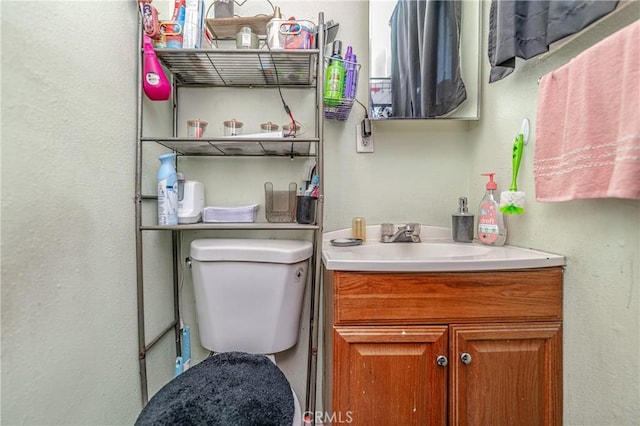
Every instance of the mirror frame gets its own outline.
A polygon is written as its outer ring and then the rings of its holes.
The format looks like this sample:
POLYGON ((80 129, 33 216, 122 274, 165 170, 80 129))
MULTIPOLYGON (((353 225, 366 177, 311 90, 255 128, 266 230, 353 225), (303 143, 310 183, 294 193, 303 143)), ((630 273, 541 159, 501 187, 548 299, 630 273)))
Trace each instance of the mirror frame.
POLYGON ((462 0, 462 18, 460 44, 460 58, 462 78, 467 92, 467 99, 455 110, 445 116, 433 117, 389 117, 379 116, 374 112, 373 93, 386 90, 390 91, 390 67, 387 54, 377 46, 389 39, 387 47, 390 51, 390 31, 380 31, 381 26, 388 29, 388 22, 380 23, 379 8, 383 6, 384 10, 392 10, 397 0, 369 0, 369 48, 368 103, 369 119, 382 121, 391 120, 478 120, 480 116, 480 98, 482 59, 482 35, 483 13, 482 0, 462 0), (389 68, 387 76, 376 76, 381 66, 375 63, 380 61, 381 54, 385 56, 382 61, 385 71, 389 68))

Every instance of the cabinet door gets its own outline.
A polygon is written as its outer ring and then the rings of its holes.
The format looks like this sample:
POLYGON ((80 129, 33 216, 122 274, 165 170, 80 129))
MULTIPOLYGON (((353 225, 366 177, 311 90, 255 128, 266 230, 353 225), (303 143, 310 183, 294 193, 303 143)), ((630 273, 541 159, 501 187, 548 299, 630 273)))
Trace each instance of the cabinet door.
POLYGON ((452 325, 450 329, 451 347, 450 372, 450 416, 452 425, 561 425, 562 395, 561 344, 561 322, 548 323, 452 325))
POLYGON ((447 326, 424 327, 420 326, 402 327, 334 327, 334 354, 333 409, 334 425, 340 418, 355 425, 446 425, 447 366, 438 364, 438 357, 447 355, 448 343, 447 326))

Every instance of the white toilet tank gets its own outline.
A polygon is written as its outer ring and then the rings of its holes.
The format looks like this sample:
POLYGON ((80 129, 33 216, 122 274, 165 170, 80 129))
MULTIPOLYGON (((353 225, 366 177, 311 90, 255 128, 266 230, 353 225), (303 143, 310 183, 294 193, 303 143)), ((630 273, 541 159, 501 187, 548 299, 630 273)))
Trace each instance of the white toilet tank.
POLYGON ((201 345, 207 349, 216 352, 242 351, 254 354, 268 354, 280 352, 293 346, 297 339, 305 286, 307 280, 309 260, 313 250, 311 242, 294 240, 252 239, 198 239, 191 243, 190 253, 200 341, 201 345))

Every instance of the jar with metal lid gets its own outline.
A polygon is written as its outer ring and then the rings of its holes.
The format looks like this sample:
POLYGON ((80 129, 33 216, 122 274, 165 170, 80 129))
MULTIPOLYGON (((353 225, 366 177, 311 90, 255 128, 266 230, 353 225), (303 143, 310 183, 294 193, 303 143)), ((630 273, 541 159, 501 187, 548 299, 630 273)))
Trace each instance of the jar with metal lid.
POLYGON ((279 126, 276 124, 270 121, 260 124, 261 132, 263 133, 267 133, 276 132, 279 130, 279 126))
POLYGON ((258 49, 258 36, 251 28, 247 26, 242 26, 236 35, 236 45, 237 49, 258 49))
POLYGON ((188 137, 195 138, 201 138, 205 131, 208 124, 207 122, 196 118, 197 119, 187 120, 187 131, 188 137))
POLYGON ((236 136, 243 133, 242 132, 243 123, 238 121, 234 118, 235 119, 228 120, 223 122, 224 126, 224 136, 236 136))
POLYGON ((295 127, 293 127, 291 123, 284 124, 282 127, 283 131, 283 136, 295 136, 301 134, 301 127, 296 121, 295 127))

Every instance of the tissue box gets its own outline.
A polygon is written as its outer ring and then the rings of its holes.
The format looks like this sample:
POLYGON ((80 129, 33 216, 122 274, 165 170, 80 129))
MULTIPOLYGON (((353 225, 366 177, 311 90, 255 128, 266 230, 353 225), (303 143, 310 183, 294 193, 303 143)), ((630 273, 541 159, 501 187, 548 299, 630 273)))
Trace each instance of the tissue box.
POLYGON ((203 222, 207 223, 226 222, 255 222, 257 213, 258 204, 252 204, 252 205, 232 207, 219 207, 213 206, 205 207, 203 211, 203 222))

